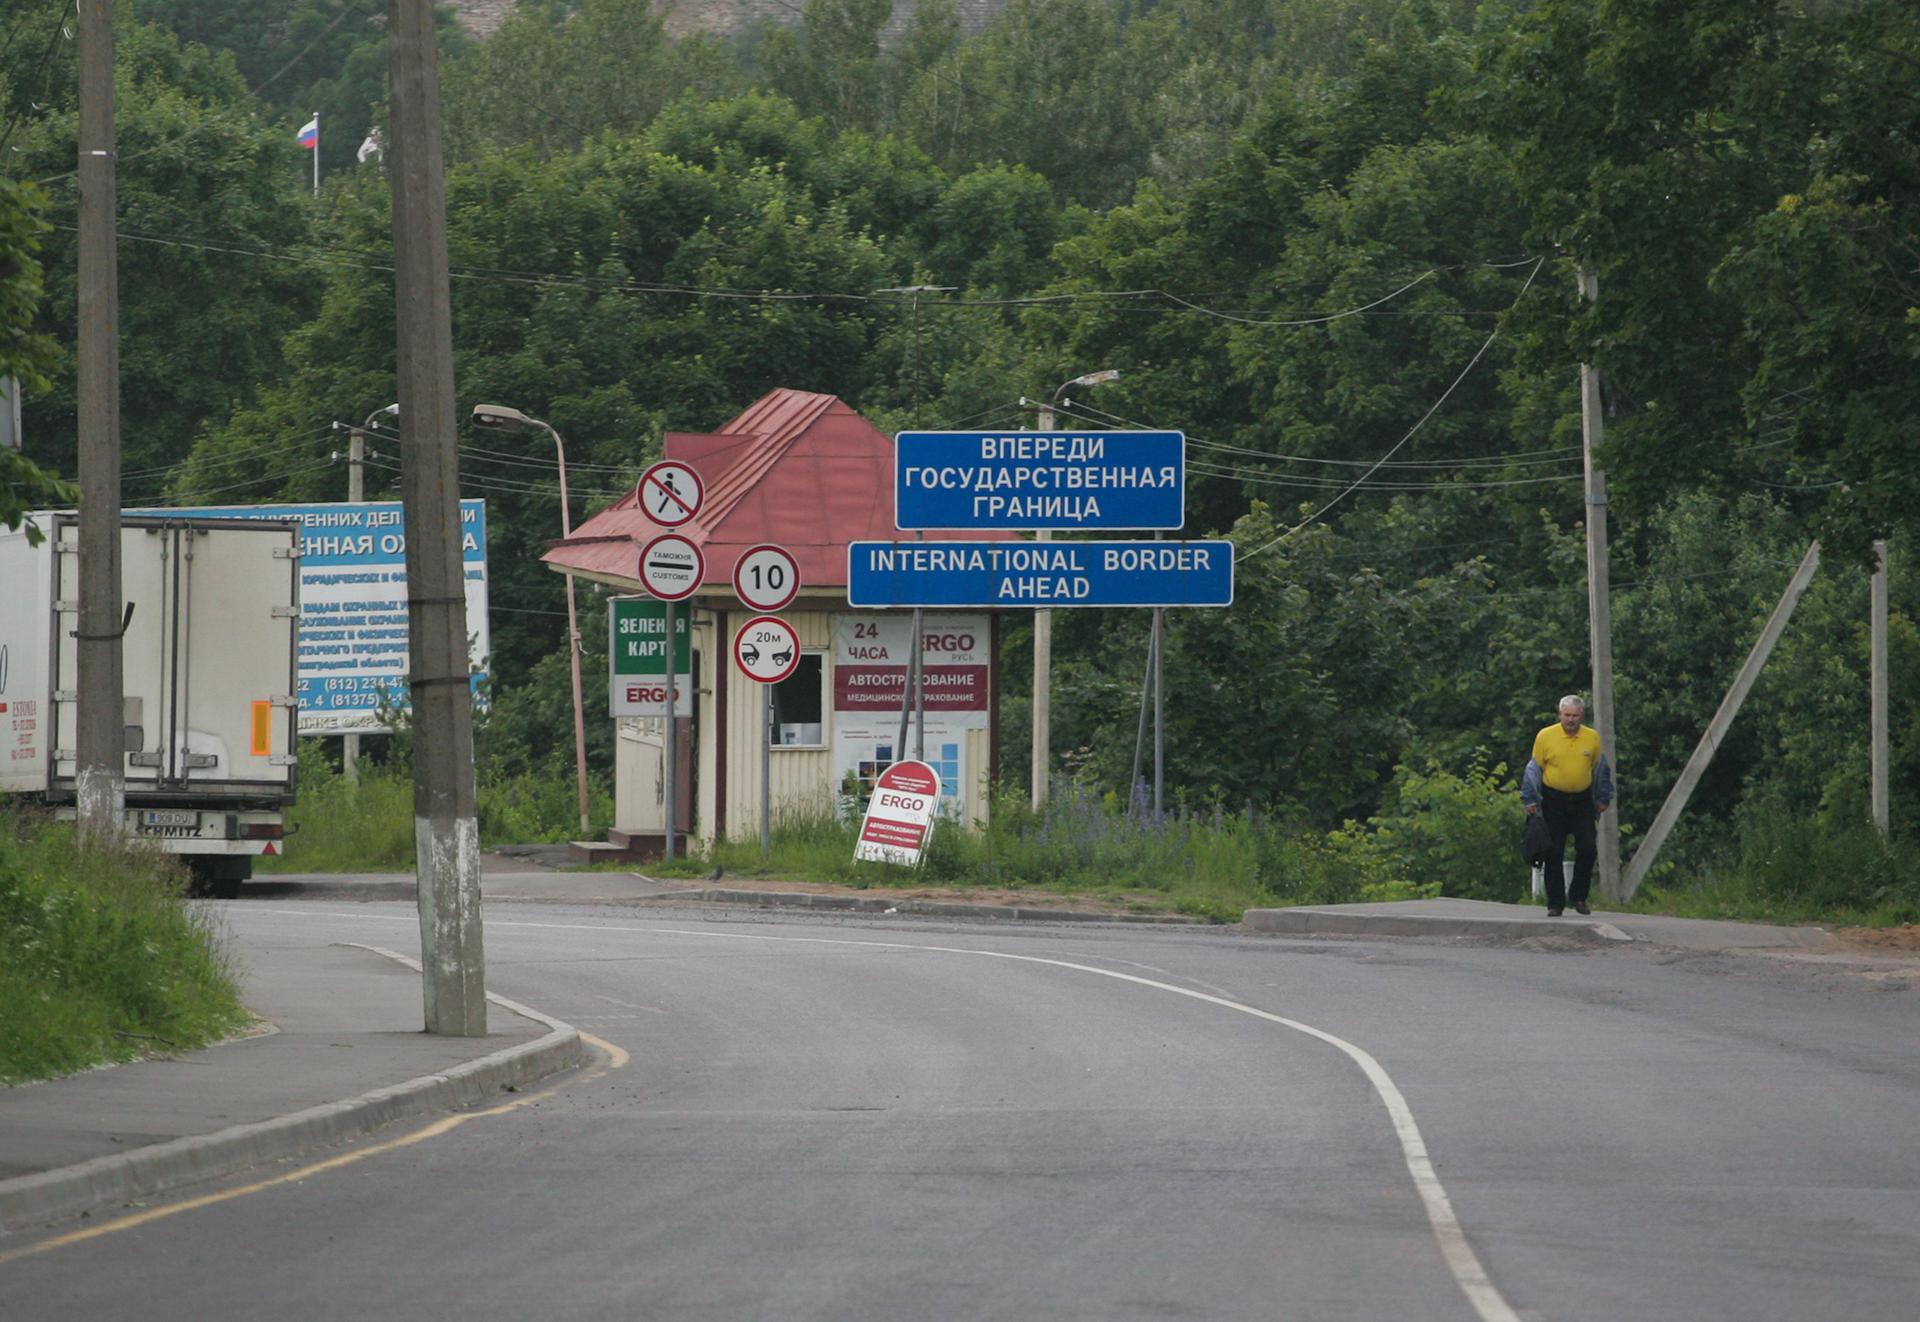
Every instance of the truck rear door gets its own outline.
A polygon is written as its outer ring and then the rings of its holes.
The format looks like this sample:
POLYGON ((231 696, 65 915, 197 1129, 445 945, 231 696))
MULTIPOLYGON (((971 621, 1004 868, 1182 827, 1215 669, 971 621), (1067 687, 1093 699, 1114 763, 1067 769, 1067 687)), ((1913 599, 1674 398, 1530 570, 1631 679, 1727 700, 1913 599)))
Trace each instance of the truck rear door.
MULTIPOLYGON (((289 523, 127 515, 122 528, 122 599, 134 608, 123 641, 127 791, 130 796, 185 794, 193 797, 282 798, 292 794, 297 713, 292 699, 297 618, 297 528, 289 523)), ((76 658, 68 630, 77 629, 78 555, 56 555, 59 578, 59 684, 63 697, 76 689, 76 658)), ((55 774, 72 779, 75 719, 71 701, 61 703, 59 748, 67 754, 55 774)), ((77 524, 65 523, 59 535, 77 540, 77 524)))

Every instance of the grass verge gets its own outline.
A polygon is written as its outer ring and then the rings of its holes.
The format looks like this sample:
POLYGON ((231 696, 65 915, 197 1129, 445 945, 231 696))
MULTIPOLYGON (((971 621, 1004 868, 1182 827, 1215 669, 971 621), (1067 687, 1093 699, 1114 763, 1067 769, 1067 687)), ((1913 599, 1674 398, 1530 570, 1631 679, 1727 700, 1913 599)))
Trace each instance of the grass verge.
POLYGON ((191 1050, 228 1036, 249 1022, 212 909, 185 902, 185 873, 164 854, 76 844, 72 827, 23 810, 0 810, 0 1085, 47 1078, 160 1050, 191 1050))

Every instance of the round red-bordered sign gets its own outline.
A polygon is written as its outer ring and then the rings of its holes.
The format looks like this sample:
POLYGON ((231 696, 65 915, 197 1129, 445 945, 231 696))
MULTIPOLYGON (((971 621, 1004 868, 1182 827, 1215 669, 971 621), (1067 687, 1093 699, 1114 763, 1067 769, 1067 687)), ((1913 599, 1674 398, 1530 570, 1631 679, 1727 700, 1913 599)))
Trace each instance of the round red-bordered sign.
POLYGON ((797 633, 785 620, 771 614, 748 619, 735 634, 733 647, 736 664, 748 678, 763 684, 777 683, 789 677, 799 666, 801 649, 797 633))
POLYGON ((673 461, 661 461, 650 466, 644 471, 636 485, 636 494, 641 510, 655 524, 665 527, 678 527, 694 518, 703 502, 704 488, 698 475, 689 465, 673 461))
POLYGON ((749 608, 762 612, 774 612, 784 608, 794 600, 800 588, 800 578, 797 561, 785 548, 770 544, 759 544, 744 552, 734 566, 732 579, 736 595, 749 608))
POLYGON ((705 576, 705 556, 697 545, 682 535, 667 533, 655 537, 643 546, 639 559, 639 577, 653 597, 665 601, 679 601, 691 596, 700 588, 705 576))

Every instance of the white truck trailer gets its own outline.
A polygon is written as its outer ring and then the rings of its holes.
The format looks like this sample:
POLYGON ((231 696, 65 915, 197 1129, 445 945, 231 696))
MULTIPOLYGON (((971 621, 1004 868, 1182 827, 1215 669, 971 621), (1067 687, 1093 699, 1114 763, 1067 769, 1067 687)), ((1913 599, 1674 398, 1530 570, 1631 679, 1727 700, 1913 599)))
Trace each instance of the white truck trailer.
MULTIPOLYGON (((201 890, 230 899, 252 872, 253 857, 280 852, 296 787, 297 710, 295 700, 299 528, 296 523, 144 514, 122 515, 122 599, 129 609, 123 637, 126 831, 187 862, 201 890)), ((69 818, 75 814, 79 568, 77 515, 58 512, 32 516, 46 539, 32 546, 24 530, 0 530, 0 792, 34 796, 69 818)))

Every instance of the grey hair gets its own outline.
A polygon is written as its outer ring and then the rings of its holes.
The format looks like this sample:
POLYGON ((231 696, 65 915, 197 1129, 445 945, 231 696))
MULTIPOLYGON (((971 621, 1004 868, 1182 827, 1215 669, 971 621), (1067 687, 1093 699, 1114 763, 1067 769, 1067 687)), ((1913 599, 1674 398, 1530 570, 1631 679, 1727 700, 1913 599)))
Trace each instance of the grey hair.
POLYGON ((1579 707, 1584 714, 1586 705, 1582 697, 1577 694, 1569 694, 1561 698, 1556 706, 1556 711, 1570 704, 1579 707))

